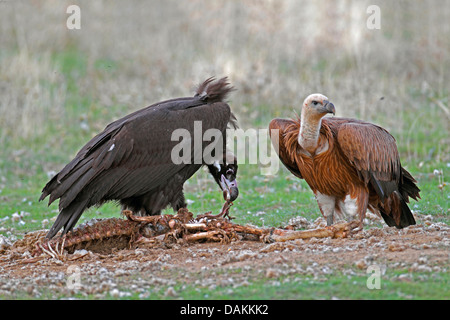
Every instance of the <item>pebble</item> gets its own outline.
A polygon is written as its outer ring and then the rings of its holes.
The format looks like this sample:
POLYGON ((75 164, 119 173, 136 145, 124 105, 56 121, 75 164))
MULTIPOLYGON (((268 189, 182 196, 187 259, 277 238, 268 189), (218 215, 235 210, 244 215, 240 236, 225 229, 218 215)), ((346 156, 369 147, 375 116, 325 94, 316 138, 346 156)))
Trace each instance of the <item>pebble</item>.
POLYGON ((265 276, 268 278, 275 278, 279 276, 279 273, 274 269, 270 268, 266 270, 266 272, 265 276))
POLYGON ((0 235, 0 251, 5 250, 7 250, 12 244, 10 240, 9 239, 2 235, 0 235))
MULTIPOLYGON (((0 267, 0 294, 10 298, 19 287, 28 295, 37 298, 42 295, 41 286, 52 289, 56 298, 62 295, 69 296, 76 294, 89 295, 101 299, 106 297, 121 298, 132 294, 144 298, 150 297, 157 292, 163 292, 168 297, 181 297, 184 289, 178 286, 180 282, 213 290, 228 287, 248 286, 252 284, 255 276, 266 276, 268 283, 281 284, 278 280, 282 275, 282 282, 297 281, 306 281, 305 276, 314 275, 314 280, 328 279, 330 274, 340 270, 347 276, 351 276, 364 274, 368 266, 378 262, 386 263, 387 275, 392 269, 411 271, 394 277, 391 280, 406 282, 420 280, 420 276, 427 277, 434 272, 448 272, 448 267, 435 265, 434 257, 430 251, 414 252, 419 255, 416 261, 386 261, 383 250, 393 249, 389 256, 396 256, 395 251, 432 249, 450 246, 449 235, 450 228, 442 223, 433 223, 432 218, 429 225, 415 226, 398 231, 394 228, 373 228, 363 231, 348 242, 327 238, 323 239, 297 240, 284 243, 275 243, 261 246, 259 251, 233 245, 210 249, 200 249, 193 246, 189 246, 163 251, 152 261, 145 260, 153 250, 143 249, 118 251, 115 256, 123 255, 123 260, 116 260, 114 265, 106 264, 103 258, 87 256, 73 262, 60 264, 67 267, 72 263, 76 263, 80 268, 81 273, 82 291, 69 290, 66 285, 68 274, 59 265, 57 269, 64 271, 41 273, 39 266, 54 266, 56 262, 50 259, 31 264, 21 266, 23 271, 35 267, 35 272, 25 277, 11 277, 8 268, 0 267), (349 252, 354 255, 364 251, 366 256, 359 255, 357 261, 343 269, 335 264, 321 261, 320 255, 338 257, 349 252), (413 245, 405 238, 428 232, 437 232, 440 238, 437 243, 413 245), (184 262, 185 268, 173 264, 178 258, 178 253, 181 249, 190 253, 184 262), (217 254, 219 260, 210 265, 198 266, 204 257, 208 258, 217 254), (308 259, 293 261, 288 257, 298 253, 308 255, 308 259), (385 236, 400 235, 404 238, 395 241, 387 240, 385 236), (271 262, 258 270, 260 258, 271 262), (174 271, 174 277, 168 276, 172 267, 174 271), (311 258, 319 262, 311 263, 311 258), (202 276, 197 281, 196 276, 202 276), (417 276, 414 272, 422 273, 417 276), (141 271, 146 272, 138 276, 141 271)), ((12 236, 0 235, 0 250, 11 245, 12 236)), ((74 256, 83 255, 90 252, 84 249, 76 251, 74 256)), ((318 219, 317 224, 323 223, 318 219)))
POLYGON ((114 289, 113 289, 108 293, 114 298, 119 298, 120 294, 120 291, 116 288, 114 289))
POLYGON ((175 290, 171 285, 170 287, 168 287, 165 293, 166 296, 173 297, 177 296, 177 292, 175 290))
POLYGON ((410 274, 402 274, 397 277, 398 282, 399 281, 404 282, 411 282, 412 280, 412 275, 410 274))
POLYGON ((367 269, 367 264, 364 259, 361 259, 357 261, 356 260, 355 265, 357 268, 362 270, 367 269))

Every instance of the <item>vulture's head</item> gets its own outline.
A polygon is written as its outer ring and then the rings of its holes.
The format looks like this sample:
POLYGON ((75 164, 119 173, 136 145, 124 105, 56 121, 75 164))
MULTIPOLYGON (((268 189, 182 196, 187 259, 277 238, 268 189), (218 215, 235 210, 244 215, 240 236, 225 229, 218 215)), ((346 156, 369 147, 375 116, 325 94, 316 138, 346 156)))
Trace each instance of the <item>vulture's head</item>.
POLYGON ((327 114, 327 113, 331 113, 335 116, 335 109, 334 105, 330 102, 327 97, 321 94, 317 93, 309 95, 304 101, 303 104, 302 115, 307 115, 311 117, 317 117, 321 118, 327 114))
POLYGON ((237 160, 233 153, 227 152, 222 162, 216 161, 211 165, 208 166, 210 172, 213 177, 223 191, 224 200, 234 201, 238 196, 239 192, 236 179, 238 168, 237 160))

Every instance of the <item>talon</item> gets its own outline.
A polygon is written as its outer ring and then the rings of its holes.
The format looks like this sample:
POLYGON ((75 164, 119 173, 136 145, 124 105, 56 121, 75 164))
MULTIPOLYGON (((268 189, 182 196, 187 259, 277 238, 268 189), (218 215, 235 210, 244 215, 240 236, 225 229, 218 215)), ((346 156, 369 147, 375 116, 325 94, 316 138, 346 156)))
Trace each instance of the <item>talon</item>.
POLYGON ((331 214, 327 216, 327 226, 332 226, 333 224, 333 214, 331 214))

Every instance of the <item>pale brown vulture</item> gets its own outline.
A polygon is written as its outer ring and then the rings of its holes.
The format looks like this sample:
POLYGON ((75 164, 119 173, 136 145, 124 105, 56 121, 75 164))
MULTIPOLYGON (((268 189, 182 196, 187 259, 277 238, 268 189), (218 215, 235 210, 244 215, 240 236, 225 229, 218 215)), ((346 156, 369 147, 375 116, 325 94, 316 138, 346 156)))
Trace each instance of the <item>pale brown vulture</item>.
POLYGON ((84 210, 94 205, 99 205, 111 200, 118 201, 124 209, 132 210, 134 214, 149 215, 160 214, 161 210, 170 205, 175 211, 186 206, 183 190, 183 183, 204 165, 208 166, 210 172, 230 202, 238 196, 236 177, 238 167, 235 156, 226 151, 226 131, 228 124, 236 126, 236 120, 225 100, 227 96, 233 89, 225 78, 216 81, 210 77, 199 86, 194 97, 177 98, 157 103, 137 111, 111 123, 104 130, 89 141, 67 165, 49 181, 42 191, 41 200, 50 195, 49 205, 58 198, 60 213, 46 237, 52 239, 62 227, 64 235, 74 227, 84 210), (172 136, 177 129, 190 134, 190 140, 185 141, 189 146, 187 154, 190 161, 173 161, 173 149, 180 145, 181 136, 172 136), (220 147, 218 154, 212 154, 216 160, 206 163, 202 155, 206 148, 213 149, 218 143, 220 147), (205 139, 204 135, 210 128, 222 133, 219 139, 205 139), (195 147, 196 140, 201 142, 195 147))
POLYGON ((367 209, 382 216, 387 225, 402 228, 415 224, 415 220, 408 206, 409 197, 418 200, 420 190, 411 174, 401 166, 399 155, 394 137, 386 130, 376 125, 355 119, 332 117, 323 117, 329 113, 335 114, 335 106, 323 94, 311 94, 304 101, 300 120, 273 119, 269 125, 272 141, 281 161, 292 174, 306 181, 314 193, 322 214, 330 225, 335 222, 335 212, 339 217, 358 216, 361 229, 367 209))

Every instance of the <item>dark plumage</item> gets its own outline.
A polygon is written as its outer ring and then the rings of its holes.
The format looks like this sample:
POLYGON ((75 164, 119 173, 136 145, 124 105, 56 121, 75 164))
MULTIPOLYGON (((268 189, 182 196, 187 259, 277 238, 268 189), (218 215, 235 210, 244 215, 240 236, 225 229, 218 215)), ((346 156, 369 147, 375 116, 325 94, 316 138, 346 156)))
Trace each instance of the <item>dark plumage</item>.
POLYGON ((175 210, 186 206, 182 185, 203 165, 207 165, 216 182, 232 201, 237 197, 238 192, 235 180, 237 172, 236 158, 226 151, 226 128, 229 123, 236 127, 236 120, 228 104, 223 101, 233 89, 225 78, 215 81, 210 77, 199 86, 194 97, 177 98, 157 103, 137 111, 111 123, 100 133, 90 140, 66 166, 48 182, 42 191, 41 200, 49 196, 49 205, 58 198, 60 213, 46 237, 53 238, 62 227, 65 234, 74 227, 84 210, 94 205, 100 205, 109 200, 119 201, 123 208, 131 210, 136 214, 149 215, 160 214, 161 210, 170 205, 175 210), (172 161, 172 151, 175 146, 181 143, 180 140, 173 141, 172 134, 176 129, 186 129, 194 140, 194 122, 201 123, 201 134, 210 129, 218 129, 222 134, 222 141, 201 141, 201 149, 194 150, 194 142, 191 146, 191 162, 176 164, 172 161), (202 156, 198 162, 198 153, 204 151, 206 146, 214 145, 223 142, 220 154, 215 155, 216 163, 205 163, 202 156))

